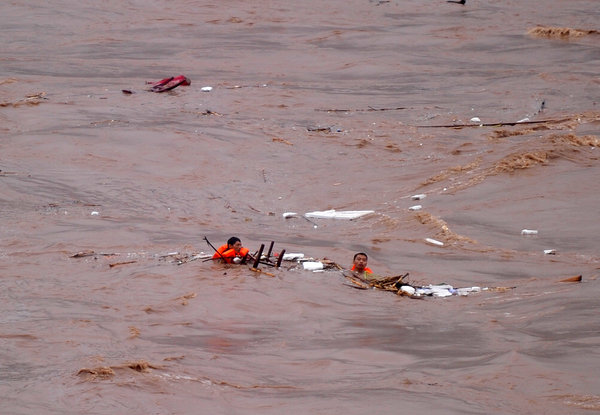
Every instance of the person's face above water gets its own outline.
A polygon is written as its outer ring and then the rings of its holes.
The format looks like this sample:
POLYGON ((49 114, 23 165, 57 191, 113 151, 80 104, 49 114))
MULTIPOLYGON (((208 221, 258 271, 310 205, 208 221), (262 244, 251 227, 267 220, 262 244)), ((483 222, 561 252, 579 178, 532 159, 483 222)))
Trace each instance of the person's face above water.
POLYGON ((354 260, 354 264, 357 271, 362 271, 366 268, 367 264, 367 257, 363 255, 357 255, 355 259, 354 260))
POLYGON ((242 245, 241 241, 237 241, 232 245, 230 245, 234 250, 236 252, 240 252, 242 245))

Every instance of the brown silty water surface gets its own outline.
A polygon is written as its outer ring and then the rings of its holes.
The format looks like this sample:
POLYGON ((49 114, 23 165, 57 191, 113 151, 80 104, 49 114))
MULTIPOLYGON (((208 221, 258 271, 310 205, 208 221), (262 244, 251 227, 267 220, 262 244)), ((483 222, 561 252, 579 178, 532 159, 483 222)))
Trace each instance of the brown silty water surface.
POLYGON ((14 1, 0 4, 0 334, 0 414, 176 414, 200 412, 218 414, 350 414, 379 413, 480 414, 599 413, 599 238, 600 42, 598 1, 467 1, 464 6, 443 1, 230 1, 225 4, 196 1, 55 2, 51 5, 14 1), (313 273, 286 261, 280 269, 260 265, 269 274, 197 260, 177 265, 176 259, 212 251, 203 238, 218 246, 234 234, 252 251, 275 240, 275 251, 298 252, 349 267, 355 251, 368 252, 370 267, 383 276, 409 273, 412 283, 517 288, 441 298, 412 299, 377 290, 354 290, 337 270, 313 273), (282 213, 332 209, 375 211, 356 220, 284 218, 282 213), (147 82, 184 74, 192 83, 161 94, 149 92, 147 82), (558 282, 581 274, 581 283, 558 282), (523 229, 538 230, 537 235, 520 235, 523 229), (426 238, 444 242, 443 246, 428 244, 426 238))

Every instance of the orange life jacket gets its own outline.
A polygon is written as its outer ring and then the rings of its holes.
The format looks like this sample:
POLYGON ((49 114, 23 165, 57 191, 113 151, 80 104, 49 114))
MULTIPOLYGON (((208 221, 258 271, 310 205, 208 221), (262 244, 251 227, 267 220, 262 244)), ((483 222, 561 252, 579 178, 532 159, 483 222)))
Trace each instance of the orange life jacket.
POLYGON ((226 263, 233 263, 233 259, 236 257, 244 258, 249 252, 248 248, 242 247, 238 253, 232 248, 231 248, 226 244, 218 248, 217 252, 213 255, 213 259, 224 259, 226 263))
MULTIPOLYGON (((373 274, 373 271, 369 268, 367 267, 364 269, 365 273, 369 274, 373 274)), ((356 271, 356 265, 353 265, 351 269, 352 271, 356 271)))

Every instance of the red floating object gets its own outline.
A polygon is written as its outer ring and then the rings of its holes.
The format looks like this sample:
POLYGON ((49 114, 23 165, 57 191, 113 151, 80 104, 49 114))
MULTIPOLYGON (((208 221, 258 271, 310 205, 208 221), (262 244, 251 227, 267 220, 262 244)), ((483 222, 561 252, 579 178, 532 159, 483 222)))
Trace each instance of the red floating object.
POLYGON ((173 89, 181 85, 186 86, 191 84, 191 80, 183 75, 178 75, 180 76, 165 78, 156 82, 146 82, 152 85, 150 91, 159 93, 168 91, 173 89))

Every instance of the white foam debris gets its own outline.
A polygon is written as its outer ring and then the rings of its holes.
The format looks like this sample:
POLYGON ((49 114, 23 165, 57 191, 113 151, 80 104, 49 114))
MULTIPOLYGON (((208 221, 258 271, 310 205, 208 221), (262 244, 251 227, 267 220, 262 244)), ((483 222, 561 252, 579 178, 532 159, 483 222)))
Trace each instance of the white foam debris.
POLYGON ((405 285, 400 287, 400 291, 409 295, 413 295, 416 293, 416 289, 414 287, 405 285))
POLYGON ((414 200, 420 200, 425 198, 426 196, 426 194, 416 194, 411 197, 413 201, 414 200))
POLYGON ((306 217, 324 219, 346 219, 350 220, 358 218, 375 212, 373 210, 351 211, 337 211, 334 209, 330 209, 332 210, 307 212, 304 216, 306 217))
POLYGON ((425 238, 425 241, 431 244, 438 246, 444 246, 444 243, 440 241, 430 238, 425 238))
POLYGON ((536 235, 538 234, 538 230, 524 229, 521 231, 521 235, 536 235))
POLYGON ((308 262, 302 262, 304 270, 308 270, 313 271, 323 270, 324 266, 322 262, 318 261, 306 261, 308 262))
POLYGON ((408 208, 410 209, 408 210, 413 211, 417 211, 422 209, 422 205, 415 205, 408 208))

